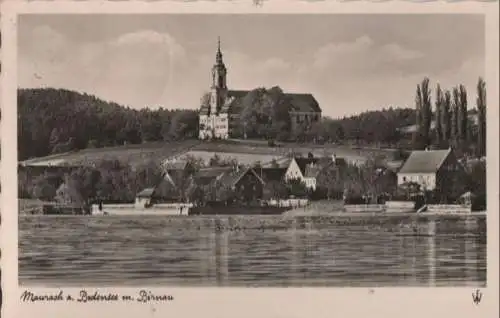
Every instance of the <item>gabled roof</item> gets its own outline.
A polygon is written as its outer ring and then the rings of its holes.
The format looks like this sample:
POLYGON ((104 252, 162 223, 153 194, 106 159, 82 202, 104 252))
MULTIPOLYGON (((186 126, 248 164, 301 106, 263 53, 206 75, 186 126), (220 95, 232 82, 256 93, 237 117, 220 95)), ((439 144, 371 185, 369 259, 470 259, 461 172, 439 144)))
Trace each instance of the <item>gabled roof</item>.
POLYGON ((408 158, 398 173, 433 173, 437 172, 451 152, 451 149, 444 150, 425 150, 413 151, 408 158))
POLYGON ((249 168, 243 168, 245 169, 240 169, 236 171, 228 171, 224 173, 220 179, 220 182, 223 184, 231 187, 237 184, 241 179, 244 176, 249 172, 256 176, 263 185, 264 181, 260 177, 253 169, 249 168))
MULTIPOLYGON (((288 93, 284 93, 285 97, 287 97, 290 103, 291 111, 300 112, 320 112, 322 111, 317 101, 312 94, 288 93)), ((220 112, 223 113, 239 113, 242 108, 242 101, 245 96, 252 91, 248 90, 228 90, 228 97, 230 101, 226 103, 221 107, 220 112)), ((201 105, 199 113, 201 115, 208 115, 210 106, 208 103, 201 105)))
POLYGON ((234 169, 231 167, 213 167, 209 168, 203 168, 198 171, 194 176, 194 178, 195 182, 199 184, 206 185, 210 183, 216 179, 222 177, 223 174, 234 169))
POLYGON ((300 112, 320 112, 322 111, 317 101, 312 94, 301 94, 289 93, 285 93, 286 96, 290 98, 291 105, 293 111, 300 112))

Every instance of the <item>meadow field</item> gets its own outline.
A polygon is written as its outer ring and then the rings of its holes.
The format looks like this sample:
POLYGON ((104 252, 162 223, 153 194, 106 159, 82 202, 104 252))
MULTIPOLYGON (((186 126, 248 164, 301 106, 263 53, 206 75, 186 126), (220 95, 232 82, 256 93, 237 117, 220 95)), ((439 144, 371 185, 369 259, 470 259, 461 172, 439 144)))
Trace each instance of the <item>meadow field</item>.
POLYGON ((169 158, 183 158, 187 156, 197 157, 207 161, 216 154, 222 158, 235 159, 242 163, 247 164, 258 161, 263 162, 269 162, 274 158, 278 158, 291 153, 306 155, 310 152, 317 156, 330 156, 334 153, 337 157, 341 157, 352 163, 361 163, 371 156, 377 155, 391 160, 394 150, 388 149, 360 148, 331 144, 317 145, 293 143, 283 143, 271 148, 265 141, 236 140, 214 141, 184 140, 185 141, 161 142, 147 143, 143 144, 101 148, 94 148, 26 160, 21 163, 31 166, 53 166, 66 165, 70 166, 87 165, 104 160, 116 160, 133 165, 152 160, 161 162, 169 158))
POLYGON ((188 141, 170 142, 159 142, 131 145, 127 145, 115 147, 95 148, 90 148, 78 151, 30 159, 22 162, 23 164, 31 166, 55 166, 64 165, 73 166, 86 165, 105 160, 118 160, 124 163, 134 165, 152 160, 160 162, 167 158, 176 156, 184 153, 200 142, 197 140, 186 140, 188 141))

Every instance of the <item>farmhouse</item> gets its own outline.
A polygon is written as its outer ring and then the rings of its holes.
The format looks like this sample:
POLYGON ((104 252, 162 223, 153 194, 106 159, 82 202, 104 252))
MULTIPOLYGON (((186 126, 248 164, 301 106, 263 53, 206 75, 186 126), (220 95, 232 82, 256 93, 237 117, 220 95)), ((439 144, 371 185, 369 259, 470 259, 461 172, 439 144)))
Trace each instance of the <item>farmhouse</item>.
MULTIPOLYGON (((264 179, 268 179, 274 181, 288 181, 298 179, 303 181, 304 177, 303 168, 302 170, 297 161, 300 158, 294 157, 283 157, 263 165, 257 169, 257 173, 263 174, 264 179)), ((304 163, 300 160, 301 164, 304 163)), ((305 165, 302 167, 305 168, 305 165)))
POLYGON ((161 163, 165 174, 165 179, 168 179, 174 186, 178 187, 182 187, 182 183, 189 179, 190 176, 195 172, 195 168, 191 162, 187 160, 168 159, 161 163))
POLYGON ((422 189, 431 191, 437 189, 444 189, 449 185, 446 181, 451 179, 452 175, 459 173, 461 167, 456 158, 451 148, 444 150, 427 150, 413 151, 400 170, 397 174, 398 186, 409 183, 414 183, 419 184, 422 189))
POLYGON ((158 180, 153 184, 149 187, 143 190, 136 194, 135 206, 143 208, 151 204, 171 202, 177 202, 181 197, 179 190, 179 185, 174 180, 168 172, 165 172, 160 180, 158 180))
POLYGON ((263 192, 264 181, 253 168, 216 167, 214 168, 208 168, 200 169, 194 176, 193 180, 196 185, 201 186, 210 191, 211 190, 212 196, 207 200, 213 202, 228 201, 239 201, 242 203, 248 203, 253 202, 262 198, 263 192))
POLYGON ((340 158, 336 158, 334 154, 330 157, 284 157, 265 164, 255 171, 262 176, 265 181, 288 181, 297 179, 304 183, 307 188, 312 190, 316 190, 316 181, 319 174, 332 164, 339 165, 343 164, 344 160, 340 158))
MULTIPOLYGON (((199 113, 199 139, 226 139, 230 138, 239 119, 239 115, 241 111, 241 100, 250 92, 243 90, 229 90, 227 86, 227 69, 224 63, 219 40, 215 63, 212 68, 212 83, 208 97, 202 101, 199 113)), ((285 93, 288 98, 292 129, 297 129, 300 125, 309 124, 320 120, 322 111, 318 103, 312 94, 295 94, 285 93)))

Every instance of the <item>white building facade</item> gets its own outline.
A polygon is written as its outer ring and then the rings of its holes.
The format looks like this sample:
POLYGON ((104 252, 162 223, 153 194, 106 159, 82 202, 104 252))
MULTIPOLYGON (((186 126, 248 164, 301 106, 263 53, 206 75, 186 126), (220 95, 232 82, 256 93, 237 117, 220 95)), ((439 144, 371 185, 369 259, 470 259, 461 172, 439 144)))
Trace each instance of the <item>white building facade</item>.
POLYGON ((298 179, 303 182, 304 181, 304 177, 301 170, 299 166, 294 158, 292 158, 286 171, 284 177, 285 181, 289 181, 291 180, 298 179))

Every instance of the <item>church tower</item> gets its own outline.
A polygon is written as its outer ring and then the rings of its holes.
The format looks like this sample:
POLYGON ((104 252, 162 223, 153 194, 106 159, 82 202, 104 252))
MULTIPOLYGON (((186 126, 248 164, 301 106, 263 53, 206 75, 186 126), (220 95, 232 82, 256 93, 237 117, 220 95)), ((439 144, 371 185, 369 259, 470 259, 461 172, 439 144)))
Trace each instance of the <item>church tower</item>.
POLYGON ((215 63, 212 68, 212 84, 211 88, 210 111, 211 114, 218 114, 222 106, 226 99, 227 95, 226 75, 227 73, 226 66, 225 66, 220 48, 220 36, 218 39, 218 46, 216 54, 216 59, 215 63))

